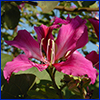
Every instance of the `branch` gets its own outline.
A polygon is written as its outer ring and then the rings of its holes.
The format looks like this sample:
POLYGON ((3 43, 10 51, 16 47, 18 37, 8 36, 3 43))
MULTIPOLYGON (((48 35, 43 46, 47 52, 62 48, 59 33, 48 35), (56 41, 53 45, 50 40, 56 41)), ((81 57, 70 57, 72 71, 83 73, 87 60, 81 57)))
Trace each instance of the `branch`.
MULTIPOLYGON (((88 7, 80 8, 69 8, 62 6, 57 6, 53 9, 56 9, 70 12, 80 12, 85 11, 89 12, 94 11, 99 11, 99 8, 86 8, 88 7)), ((37 2, 25 1, 21 1, 29 4, 30 4, 34 6, 38 6, 38 3, 37 2)))
MULTIPOLYGON (((80 8, 69 8, 62 6, 57 6, 53 9, 56 9, 70 12, 80 12, 85 11, 89 12, 94 11, 99 11, 99 8, 86 8, 88 7, 80 8)), ((37 2, 29 1, 16 1, 14 2, 27 3, 34 6, 38 6, 38 3, 37 2)), ((6 3, 12 2, 10 1, 3 1, 6 3)))
POLYGON ((99 11, 99 8, 86 8, 88 7, 80 8, 69 8, 62 6, 57 6, 53 9, 64 10, 62 11, 75 12, 80 12, 85 11, 89 12, 94 11, 99 11))

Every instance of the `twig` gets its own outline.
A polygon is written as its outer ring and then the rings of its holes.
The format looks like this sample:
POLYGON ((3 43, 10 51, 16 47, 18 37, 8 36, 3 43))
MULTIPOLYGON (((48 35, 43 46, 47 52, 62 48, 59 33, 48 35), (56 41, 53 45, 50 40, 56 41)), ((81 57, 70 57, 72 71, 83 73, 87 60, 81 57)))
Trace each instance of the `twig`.
POLYGON ((86 8, 88 7, 80 8, 69 8, 62 6, 57 6, 53 9, 64 10, 62 11, 75 12, 80 12, 85 11, 89 12, 94 11, 99 11, 99 8, 86 8))
MULTIPOLYGON (((56 9, 70 12, 80 12, 84 11, 88 12, 95 11, 99 11, 99 8, 86 8, 88 7, 80 8, 69 8, 62 6, 57 6, 53 9, 56 9)), ((16 1, 14 2, 26 3, 30 4, 34 6, 38 6, 38 3, 37 2, 29 1, 16 1)), ((6 3, 13 2, 11 1, 3 1, 6 3)))

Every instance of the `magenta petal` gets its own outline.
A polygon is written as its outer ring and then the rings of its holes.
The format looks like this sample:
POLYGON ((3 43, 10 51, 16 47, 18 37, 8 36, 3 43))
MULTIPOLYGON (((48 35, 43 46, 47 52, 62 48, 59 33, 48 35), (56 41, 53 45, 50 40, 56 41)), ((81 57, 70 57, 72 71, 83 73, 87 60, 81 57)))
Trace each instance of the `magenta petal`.
POLYGON ((39 43, 41 43, 41 39, 46 37, 49 29, 49 27, 47 27, 47 26, 42 24, 42 25, 38 27, 34 26, 34 28, 37 34, 37 38, 39 43))
POLYGON ((66 52, 70 50, 72 51, 76 49, 84 46, 88 41, 88 35, 86 25, 85 26, 86 21, 84 20, 83 20, 77 16, 76 18, 72 19, 70 23, 65 25, 62 25, 62 26, 59 31, 56 41, 57 47, 56 58, 55 58, 56 60, 62 57, 63 57, 63 56, 66 52))
POLYGON ((75 51, 65 62, 57 63, 59 64, 54 64, 54 66, 57 70, 66 74, 75 76, 88 75, 88 76, 91 80, 91 83, 94 84, 96 79, 97 72, 95 68, 93 68, 92 63, 84 57, 77 51, 75 51))
MULTIPOLYGON (((59 23, 63 24, 67 24, 71 21, 69 19, 67 20, 66 18, 66 20, 56 17, 54 22, 53 25, 55 25, 59 23)), ((68 16, 68 18, 69 18, 69 17, 68 16)))
POLYGON ((46 41, 47 43, 48 39, 52 39, 53 41, 54 38, 52 34, 52 30, 55 28, 58 28, 60 26, 58 25, 53 25, 49 27, 47 27, 47 26, 42 24, 42 25, 38 27, 34 26, 34 28, 37 34, 37 38, 39 43, 41 43, 41 40, 43 37, 46 41), (46 38, 47 39, 45 39, 45 38, 46 38))
POLYGON ((40 51, 39 44, 36 40, 35 42, 35 38, 34 40, 33 38, 28 31, 24 30, 20 30, 19 32, 18 30, 18 35, 13 39, 15 40, 9 41, 4 41, 9 45, 11 45, 21 49, 24 51, 27 57, 32 58, 32 57, 37 59, 40 60, 41 60, 42 57, 41 56, 40 51))
POLYGON ((33 67, 37 67, 39 71, 41 71, 47 68, 48 66, 49 65, 42 64, 38 64, 34 63, 27 58, 24 54, 20 54, 22 55, 18 55, 15 59, 14 57, 13 61, 7 62, 3 71, 5 79, 7 79, 8 83, 10 78, 10 77, 13 72, 17 73, 18 72, 22 70, 23 71, 24 71, 33 67))
POLYGON ((91 23, 93 26, 95 31, 98 38, 99 40, 99 20, 92 18, 90 19, 88 19, 91 23))
POLYGON ((34 28, 37 34, 37 38, 39 43, 41 43, 42 38, 43 40, 42 43, 43 41, 42 45, 45 52, 46 54, 48 51, 47 57, 50 62, 50 60, 51 54, 50 56, 51 52, 52 44, 51 40, 54 40, 54 38, 52 34, 53 29, 56 28, 61 27, 58 25, 53 25, 49 27, 46 26, 42 24, 41 26, 37 27, 35 26, 34 28), (49 49, 47 52, 48 41, 50 38, 50 44, 49 49), (43 38, 44 38, 45 39, 43 39, 43 38))
POLYGON ((88 33, 86 25, 84 31, 84 32, 78 40, 76 45, 76 49, 80 48, 84 46, 85 46, 88 41, 88 33))
POLYGON ((99 53, 98 55, 95 51, 91 51, 87 56, 86 54, 86 58, 91 61, 96 68, 99 69, 99 53))

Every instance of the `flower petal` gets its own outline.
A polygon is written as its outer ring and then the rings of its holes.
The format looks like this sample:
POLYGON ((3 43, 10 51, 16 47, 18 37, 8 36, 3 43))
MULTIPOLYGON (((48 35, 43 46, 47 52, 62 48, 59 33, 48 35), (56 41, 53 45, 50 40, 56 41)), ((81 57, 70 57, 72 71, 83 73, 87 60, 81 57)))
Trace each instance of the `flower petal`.
POLYGON ((86 54, 86 58, 91 61, 96 68, 99 69, 99 53, 98 55, 95 51, 91 51, 87 56, 86 54))
POLYGON ((34 26, 34 28, 37 34, 37 39, 40 44, 43 37, 44 39, 47 35, 49 28, 50 27, 46 27, 48 26, 42 24, 42 25, 38 27, 34 26))
POLYGON ((93 26, 95 31, 98 38, 99 40, 99 20, 98 20, 94 18, 89 18, 91 19, 88 19, 91 23, 93 26))
POLYGON ((24 71, 33 67, 37 67, 39 71, 41 71, 47 68, 48 66, 49 65, 42 64, 38 64, 34 63, 27 58, 24 54, 20 54, 22 55, 18 55, 15 59, 14 57, 13 61, 7 62, 3 71, 5 79, 7 79, 7 82, 9 82, 10 77, 13 72, 17 73, 18 72, 22 70, 23 71, 24 71))
POLYGON ((77 16, 76 18, 72 19, 70 23, 65 25, 62 25, 62 26, 59 31, 56 41, 57 47, 56 58, 55 58, 56 60, 64 56, 65 53, 70 50, 72 51, 76 49, 84 46, 88 41, 88 35, 86 25, 85 26, 86 21, 81 19, 81 18, 77 16), (85 41, 82 41, 83 40, 85 41))
POLYGON ((96 69, 94 68, 93 67, 91 62, 84 57, 77 51, 75 51, 65 62, 57 63, 59 64, 54 64, 54 67, 59 71, 69 75, 77 76, 88 75, 88 76, 91 80, 91 83, 94 84, 96 79, 97 73, 96 69))
POLYGON ((53 36, 52 33, 51 33, 54 28, 58 28, 59 27, 59 25, 52 25, 53 26, 47 27, 46 25, 43 25, 43 24, 41 26, 38 27, 34 26, 34 28, 37 34, 37 38, 39 43, 41 43, 42 38, 44 38, 46 40, 47 43, 48 39, 52 39, 52 40, 55 38, 53 36), (46 39, 45 38, 46 38, 46 39))
POLYGON ((10 45, 14 46, 23 50, 28 58, 32 58, 32 57, 37 59, 40 60, 41 60, 42 57, 41 56, 40 51, 39 44, 36 40, 35 42, 35 38, 34 40, 33 38, 28 31, 24 30, 20 30, 19 32, 18 30, 18 35, 13 39, 15 40, 9 41, 4 41, 9 45, 10 45))
POLYGON ((68 24, 69 22, 69 20, 66 20, 56 17, 54 22, 53 25, 55 25, 59 23, 64 24, 68 24))
POLYGON ((85 46, 88 41, 88 34, 87 27, 85 25, 84 32, 78 40, 76 44, 76 48, 75 49, 81 48, 81 47, 85 46))
POLYGON ((36 32, 38 37, 37 38, 39 43, 41 43, 41 40, 44 38, 43 42, 42 40, 43 44, 42 42, 43 48, 46 54, 49 61, 51 60, 51 54, 52 50, 51 52, 52 44, 52 40, 54 40, 54 38, 52 34, 53 29, 56 28, 61 27, 58 25, 53 25, 49 27, 46 26, 42 24, 41 26, 37 27, 35 26, 34 28, 36 32), (51 45, 48 46, 48 42, 50 38, 50 43, 49 44, 51 45))

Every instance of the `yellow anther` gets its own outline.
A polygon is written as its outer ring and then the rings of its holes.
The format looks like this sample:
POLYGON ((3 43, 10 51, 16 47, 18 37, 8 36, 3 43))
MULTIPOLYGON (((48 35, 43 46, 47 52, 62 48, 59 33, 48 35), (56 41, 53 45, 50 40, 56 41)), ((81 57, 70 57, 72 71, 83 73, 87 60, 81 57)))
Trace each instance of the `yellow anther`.
POLYGON ((68 56, 71 51, 68 51, 65 56, 66 58, 68 56))

